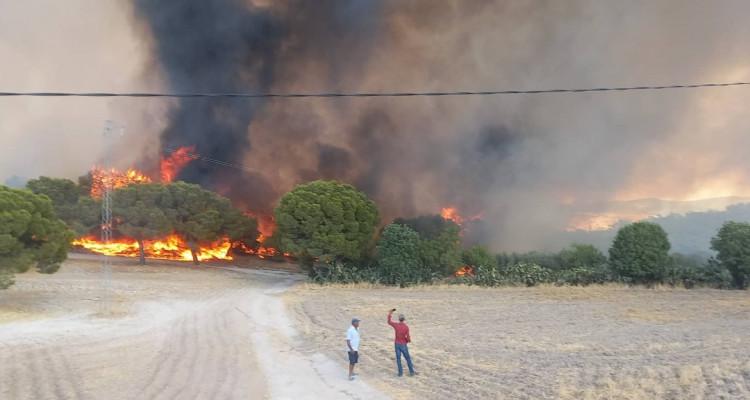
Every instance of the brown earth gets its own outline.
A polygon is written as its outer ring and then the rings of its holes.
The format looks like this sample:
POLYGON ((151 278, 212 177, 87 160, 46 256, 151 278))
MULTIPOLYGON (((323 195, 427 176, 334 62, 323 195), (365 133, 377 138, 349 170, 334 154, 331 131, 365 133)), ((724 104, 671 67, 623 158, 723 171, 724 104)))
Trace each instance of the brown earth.
POLYGON ((400 289, 376 287, 321 286, 302 284, 287 292, 285 299, 307 341, 325 350, 328 356, 345 365, 344 334, 352 315, 362 319, 361 371, 363 379, 396 398, 413 399, 475 399, 479 398, 522 399, 749 399, 750 392, 750 291, 736 291, 632 288, 613 286, 595 287, 485 288, 450 286, 400 289), (386 324, 386 311, 394 307, 406 314, 413 338, 410 350, 420 376, 396 378, 392 328, 386 324))
POLYGON ((0 399, 156 399, 379 398, 384 396, 361 381, 348 382, 343 368, 301 340, 286 315, 280 294, 304 278, 298 274, 274 270, 280 265, 258 260, 242 269, 226 263, 196 268, 184 263, 151 261, 149 266, 142 267, 127 259, 118 259, 108 275, 102 271, 100 260, 75 254, 55 275, 18 274, 16 286, 0 292, 0 399))

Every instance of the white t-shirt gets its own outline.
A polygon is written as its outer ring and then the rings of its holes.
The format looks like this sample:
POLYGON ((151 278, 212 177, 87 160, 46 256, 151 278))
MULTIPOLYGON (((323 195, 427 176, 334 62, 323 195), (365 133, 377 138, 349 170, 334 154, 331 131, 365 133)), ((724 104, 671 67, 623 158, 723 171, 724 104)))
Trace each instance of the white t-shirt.
MULTIPOLYGON (((346 338, 350 343, 351 347, 354 351, 358 351, 358 349, 360 341, 360 335, 358 331, 354 326, 350 326, 347 332, 346 338)), ((346 349, 347 352, 350 351, 348 347, 346 349)))

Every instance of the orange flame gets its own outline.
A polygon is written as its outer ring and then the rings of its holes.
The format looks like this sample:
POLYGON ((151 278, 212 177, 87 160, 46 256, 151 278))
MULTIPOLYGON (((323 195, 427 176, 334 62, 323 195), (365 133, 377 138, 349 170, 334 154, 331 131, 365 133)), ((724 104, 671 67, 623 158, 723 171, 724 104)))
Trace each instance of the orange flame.
POLYGON ((168 157, 162 157, 160 161, 160 173, 161 181, 165 183, 172 182, 183 168, 190 162, 197 157, 192 153, 195 151, 195 146, 186 146, 179 148, 168 157))
POLYGON ((99 167, 94 167, 91 171, 92 182, 90 194, 92 198, 100 198, 104 192, 105 188, 109 186, 114 189, 132 184, 145 183, 150 183, 151 179, 140 171, 130 168, 125 171, 121 171, 114 169, 107 170, 99 167))
POLYGON ((460 268, 456 271, 454 275, 457 277, 473 277, 474 275, 474 270, 471 266, 465 265, 460 268))
POLYGON ((482 213, 466 218, 461 215, 458 211, 456 207, 449 206, 451 207, 443 207, 440 214, 442 218, 448 220, 452 221, 458 225, 462 227, 464 223, 469 222, 477 221, 482 219, 482 213))
MULTIPOLYGON (((144 241, 144 252, 146 257, 154 259, 174 260, 193 261, 189 246, 178 235, 172 234, 162 239, 144 241)), ((73 245, 82 247, 96 253, 112 256, 139 257, 138 243, 135 239, 125 238, 106 243, 102 243, 92 236, 78 238, 72 242, 73 245)), ((228 254, 231 244, 229 240, 225 238, 217 241, 207 246, 200 246, 196 254, 199 261, 210 260, 233 260, 232 256, 228 254)))
POLYGON ((442 217, 444 219, 452 221, 460 226, 464 223, 464 218, 460 215, 455 207, 443 207, 440 214, 442 217))

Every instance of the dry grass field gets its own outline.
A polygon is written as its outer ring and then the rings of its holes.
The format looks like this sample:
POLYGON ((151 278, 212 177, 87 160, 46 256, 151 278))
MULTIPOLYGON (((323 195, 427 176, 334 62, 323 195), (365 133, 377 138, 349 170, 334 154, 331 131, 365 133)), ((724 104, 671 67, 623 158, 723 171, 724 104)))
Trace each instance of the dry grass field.
POLYGON ((286 301, 306 339, 325 349, 329 356, 345 364, 344 333, 352 316, 362 318, 361 374, 363 379, 396 398, 415 399, 495 398, 524 399, 750 399, 750 291, 737 291, 627 288, 618 286, 511 288, 492 289, 450 286, 402 289, 375 287, 320 286, 303 284, 286 293, 286 301), (414 339, 409 348, 420 376, 397 378, 395 372, 392 330, 386 323, 386 311, 394 307, 406 314, 414 339))

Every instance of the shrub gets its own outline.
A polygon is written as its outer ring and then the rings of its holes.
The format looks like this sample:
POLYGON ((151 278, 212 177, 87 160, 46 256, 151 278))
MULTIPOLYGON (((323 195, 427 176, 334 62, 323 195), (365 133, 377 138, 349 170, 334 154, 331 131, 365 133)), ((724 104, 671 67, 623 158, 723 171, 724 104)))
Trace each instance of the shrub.
POLYGON ((432 215, 406 219, 396 219, 394 223, 408 226, 418 233, 420 238, 420 255, 423 265, 430 269, 433 275, 444 276, 452 275, 461 265, 460 236, 460 227, 452 221, 445 219, 438 215, 432 215))
POLYGON ((486 248, 481 246, 474 246, 468 249, 467 249, 462 252, 462 264, 476 268, 481 266, 486 267, 495 268, 498 266, 496 257, 490 254, 486 248))
POLYGON ((606 256, 598 249, 595 246, 587 244, 572 244, 571 246, 561 251, 558 256, 561 269, 584 268, 582 269, 595 270, 600 269, 607 261, 606 256))
POLYGON ((593 284, 602 284, 610 280, 612 278, 604 266, 600 266, 595 268, 587 267, 575 267, 558 272, 556 276, 556 283, 559 285, 564 285, 585 286, 593 284))
POLYGON ((631 283, 644 283, 648 284, 663 281, 671 262, 669 255, 670 245, 666 233, 659 225, 648 222, 637 222, 625 226, 618 231, 610 249, 610 264, 614 272, 626 282, 631 283))
POLYGON ((729 221, 722 226, 715 237, 711 241, 711 248, 717 252, 716 261, 731 273, 733 286, 739 289, 745 289, 750 283, 750 223, 744 223, 729 221))
POLYGON ((396 284, 403 286, 411 284, 429 282, 432 278, 431 272, 423 263, 420 257, 420 238, 416 231, 407 226, 393 223, 385 227, 378 242, 376 253, 377 269, 384 282, 388 284, 396 284))
POLYGON ((318 283, 341 283, 345 284, 368 283, 381 283, 381 277, 377 270, 369 266, 361 267, 345 262, 332 260, 326 263, 320 263, 313 266, 310 271, 311 281, 318 283))
POLYGON ((526 263, 518 263, 502 271, 506 282, 512 285, 516 285, 535 286, 542 283, 550 282, 552 275, 549 270, 536 264, 526 263))

